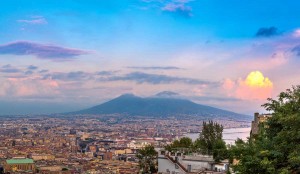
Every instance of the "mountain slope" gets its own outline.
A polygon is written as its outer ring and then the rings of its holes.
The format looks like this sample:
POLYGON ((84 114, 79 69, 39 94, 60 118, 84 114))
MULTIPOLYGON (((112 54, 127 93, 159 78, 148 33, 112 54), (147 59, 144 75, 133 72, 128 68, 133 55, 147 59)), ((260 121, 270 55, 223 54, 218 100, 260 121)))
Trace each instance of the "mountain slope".
POLYGON ((246 117, 243 115, 232 112, 208 106, 197 104, 188 100, 183 99, 167 98, 144 98, 138 97, 130 94, 126 94, 104 103, 90 108, 72 113, 73 114, 120 114, 136 116, 165 116, 188 115, 194 115, 216 117, 220 117, 233 118, 246 117))

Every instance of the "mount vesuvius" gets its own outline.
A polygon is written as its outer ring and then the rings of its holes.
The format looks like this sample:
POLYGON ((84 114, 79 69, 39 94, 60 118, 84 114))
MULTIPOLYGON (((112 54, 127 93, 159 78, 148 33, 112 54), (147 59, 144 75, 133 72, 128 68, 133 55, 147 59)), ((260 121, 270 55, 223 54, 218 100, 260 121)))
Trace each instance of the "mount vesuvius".
POLYGON ((244 115, 225 110, 220 109, 208 106, 195 103, 186 99, 177 98, 169 97, 157 97, 159 96, 152 97, 148 97, 144 98, 136 96, 132 94, 125 94, 102 104, 86 109, 74 112, 68 114, 90 114, 94 115, 109 114, 122 114, 132 116, 152 116, 156 117, 179 116, 197 116, 207 118, 226 118, 238 120, 248 120, 249 116, 244 115))

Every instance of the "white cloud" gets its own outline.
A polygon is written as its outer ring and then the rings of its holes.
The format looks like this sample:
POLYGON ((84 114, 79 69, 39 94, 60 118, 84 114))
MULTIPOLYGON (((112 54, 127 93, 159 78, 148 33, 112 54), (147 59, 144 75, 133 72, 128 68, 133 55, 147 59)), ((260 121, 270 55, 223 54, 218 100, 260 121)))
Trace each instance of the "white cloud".
POLYGON ((36 25, 37 24, 48 24, 47 20, 42 16, 34 16, 29 19, 21 19, 16 21, 20 23, 32 24, 36 25))

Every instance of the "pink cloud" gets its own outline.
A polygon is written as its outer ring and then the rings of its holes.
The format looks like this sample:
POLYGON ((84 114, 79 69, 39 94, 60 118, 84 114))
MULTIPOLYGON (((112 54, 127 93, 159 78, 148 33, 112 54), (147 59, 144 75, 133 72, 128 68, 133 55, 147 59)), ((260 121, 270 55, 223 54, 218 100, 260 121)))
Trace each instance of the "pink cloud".
POLYGON ((234 88, 235 82, 230 79, 225 79, 222 86, 225 90, 230 90, 234 88))
POLYGON ((254 71, 249 73, 247 77, 245 79, 239 78, 236 82, 229 79, 226 79, 223 83, 223 89, 227 92, 229 96, 233 96, 240 99, 249 100, 265 100, 270 97, 271 97, 273 88, 273 83, 269 78, 264 76, 260 71, 254 71))
POLYGON ((4 82, 5 86, 0 90, 2 91, 1 95, 3 96, 5 95, 21 97, 26 96, 48 96, 56 94, 58 94, 58 91, 59 85, 56 81, 49 79, 42 80, 38 78, 9 78, 4 82))

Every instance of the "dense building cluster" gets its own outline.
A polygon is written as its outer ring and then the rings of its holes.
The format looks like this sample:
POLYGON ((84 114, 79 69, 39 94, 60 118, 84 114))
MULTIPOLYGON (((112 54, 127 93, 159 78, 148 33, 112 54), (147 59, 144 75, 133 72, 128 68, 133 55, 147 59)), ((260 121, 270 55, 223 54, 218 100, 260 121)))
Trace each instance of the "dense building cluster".
MULTIPOLYGON (((153 118, 123 117, 119 115, 101 116, 30 116, 8 117, 0 117, 0 154, 1 166, 5 172, 11 172, 15 173, 19 172, 36 173, 121 173, 138 173, 139 169, 136 156, 137 151, 146 145, 152 145, 158 148, 162 147, 188 132, 199 132, 203 120, 198 120, 194 118, 153 118)), ((226 127, 241 127, 249 125, 248 122, 237 122, 229 120, 218 120, 226 127)))

